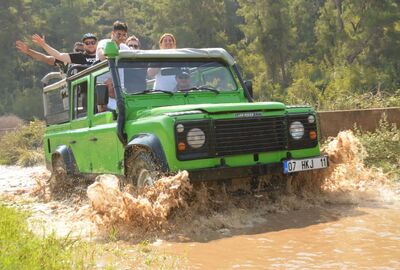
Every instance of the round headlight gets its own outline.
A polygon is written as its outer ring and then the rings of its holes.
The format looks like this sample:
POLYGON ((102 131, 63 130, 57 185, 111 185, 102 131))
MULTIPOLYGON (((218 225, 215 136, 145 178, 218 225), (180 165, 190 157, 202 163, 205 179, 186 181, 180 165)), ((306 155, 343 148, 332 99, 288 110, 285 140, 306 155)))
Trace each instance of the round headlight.
POLYGON ((180 133, 184 131, 184 126, 182 124, 178 124, 177 126, 176 124, 176 130, 179 134, 180 133))
POLYGON ((291 135, 293 139, 298 140, 302 138, 304 134, 304 127, 302 123, 298 121, 296 121, 291 123, 289 131, 290 131, 290 135, 291 135))
POLYGON ((307 119, 308 119, 308 123, 314 123, 315 121, 315 116, 313 115, 309 115, 307 119))
POLYGON ((205 134, 201 129, 197 128, 191 128, 187 134, 187 142, 191 147, 196 149, 202 147, 205 143, 205 134))

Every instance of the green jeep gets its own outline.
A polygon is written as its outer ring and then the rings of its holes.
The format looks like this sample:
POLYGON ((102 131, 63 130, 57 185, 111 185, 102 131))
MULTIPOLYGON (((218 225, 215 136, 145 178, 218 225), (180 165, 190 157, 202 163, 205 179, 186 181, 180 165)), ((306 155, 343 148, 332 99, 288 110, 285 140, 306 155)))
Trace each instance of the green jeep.
POLYGON ((65 78, 43 88, 44 108, 47 125, 44 141, 44 147, 47 166, 53 173, 53 190, 64 183, 69 175, 110 173, 121 177, 124 181, 138 187, 153 184, 159 174, 173 173, 182 170, 187 170, 191 181, 218 180, 259 176, 272 174, 289 175, 302 171, 328 167, 328 158, 320 154, 316 114, 312 108, 307 106, 287 106, 278 102, 253 102, 251 82, 243 80, 234 59, 223 48, 195 49, 118 51, 114 43, 108 43, 105 52, 109 59, 86 68, 73 67, 65 78), (181 79, 187 81, 183 84, 177 81, 181 79), (148 74, 157 73, 155 77, 148 74))

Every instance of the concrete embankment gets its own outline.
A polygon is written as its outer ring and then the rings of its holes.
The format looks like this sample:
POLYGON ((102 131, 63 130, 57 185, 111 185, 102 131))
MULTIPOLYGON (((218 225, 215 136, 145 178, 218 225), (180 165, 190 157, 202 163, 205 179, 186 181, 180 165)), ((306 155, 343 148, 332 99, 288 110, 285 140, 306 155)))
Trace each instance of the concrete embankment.
POLYGON ((341 131, 350 129, 354 129, 355 124, 359 128, 364 131, 373 131, 379 126, 379 122, 385 114, 389 123, 395 123, 400 128, 400 107, 393 107, 391 108, 383 108, 367 109, 353 110, 331 111, 318 111, 319 120, 319 124, 321 135, 324 138, 331 136, 336 136, 340 130, 341 131))

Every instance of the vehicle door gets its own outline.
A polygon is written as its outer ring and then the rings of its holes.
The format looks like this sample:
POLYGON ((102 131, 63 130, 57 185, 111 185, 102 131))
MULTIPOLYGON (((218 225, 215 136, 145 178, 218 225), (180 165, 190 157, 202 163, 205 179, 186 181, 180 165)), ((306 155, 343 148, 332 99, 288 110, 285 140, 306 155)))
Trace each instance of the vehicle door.
POLYGON ((111 83, 106 83, 107 80, 111 80, 111 75, 107 68, 93 73, 91 76, 91 85, 90 89, 91 93, 89 102, 90 106, 90 113, 92 121, 90 129, 90 135, 91 157, 93 165, 93 173, 113 173, 118 174, 122 172, 123 151, 123 147, 117 136, 117 129, 116 112, 110 109, 104 108, 106 110, 102 110, 96 103, 96 85, 101 84, 108 84, 109 87, 113 87, 111 83))
POLYGON ((88 89, 89 75, 71 82, 72 95, 71 126, 70 138, 69 145, 72 150, 78 168, 80 172, 91 173, 92 171, 91 157, 90 152, 91 150, 89 142, 90 142, 89 131, 90 122, 88 116, 88 89))

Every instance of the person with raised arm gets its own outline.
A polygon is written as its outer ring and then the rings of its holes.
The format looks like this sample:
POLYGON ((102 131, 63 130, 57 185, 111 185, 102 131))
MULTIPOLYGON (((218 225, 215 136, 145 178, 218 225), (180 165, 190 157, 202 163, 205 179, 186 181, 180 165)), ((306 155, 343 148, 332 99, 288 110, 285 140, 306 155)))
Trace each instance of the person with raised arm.
MULTIPOLYGON (((24 42, 20 40, 16 40, 16 48, 22 53, 38 61, 40 61, 47 64, 53 66, 57 66, 63 73, 67 73, 66 72, 68 65, 65 63, 59 60, 55 59, 55 57, 48 55, 42 53, 32 49, 24 42)), ((75 42, 73 50, 74 54, 76 52, 84 52, 83 43, 81 42, 75 42)))
POLYGON ((126 23, 119 21, 115 21, 113 24, 113 29, 111 33, 111 39, 103 39, 99 41, 96 52, 96 61, 100 60, 101 61, 105 60, 107 58, 104 54, 104 50, 107 43, 108 42, 113 41, 118 45, 119 49, 129 50, 130 49, 125 43, 128 37, 128 27, 126 23))
POLYGON ((91 33, 87 33, 82 36, 82 41, 84 45, 84 52, 62 53, 48 45, 43 37, 35 33, 32 37, 32 41, 44 49, 48 54, 56 59, 65 63, 71 64, 92 65, 95 61, 95 55, 97 44, 97 37, 91 33))

